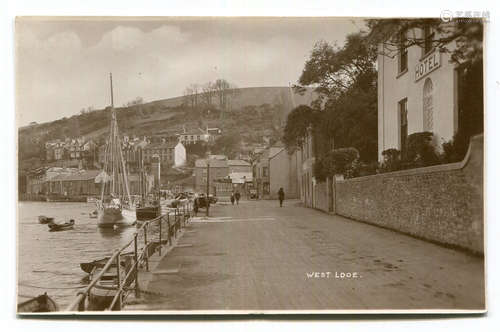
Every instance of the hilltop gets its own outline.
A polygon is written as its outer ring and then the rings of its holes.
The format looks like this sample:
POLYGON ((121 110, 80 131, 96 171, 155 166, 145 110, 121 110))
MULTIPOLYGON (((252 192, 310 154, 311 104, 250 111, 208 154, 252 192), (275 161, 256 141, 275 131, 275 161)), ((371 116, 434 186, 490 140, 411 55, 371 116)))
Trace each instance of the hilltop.
MULTIPOLYGON (((173 137, 185 129, 189 130, 197 128, 214 127, 221 128, 226 135, 234 136, 245 145, 252 144, 262 144, 266 138, 280 139, 282 132, 282 128, 289 112, 293 109, 294 105, 310 104, 315 96, 311 89, 300 95, 292 92, 289 87, 254 87, 235 89, 224 110, 221 109, 215 99, 211 105, 201 103, 196 107, 189 107, 185 97, 169 98, 131 106, 116 108, 119 127, 121 133, 128 136, 173 137)), ((20 168, 26 169, 38 166, 42 163, 45 157, 45 142, 56 139, 83 137, 87 139, 92 139, 98 144, 103 144, 109 129, 110 114, 109 109, 101 109, 78 114, 68 118, 64 118, 50 122, 23 127, 19 129, 18 159, 20 168)))

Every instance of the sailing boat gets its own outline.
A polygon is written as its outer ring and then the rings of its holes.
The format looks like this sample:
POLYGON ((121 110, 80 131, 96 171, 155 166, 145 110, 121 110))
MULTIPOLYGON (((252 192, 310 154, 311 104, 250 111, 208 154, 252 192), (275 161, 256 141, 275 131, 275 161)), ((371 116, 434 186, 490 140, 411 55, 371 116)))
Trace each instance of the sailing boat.
POLYGON ((129 187, 128 176, 125 162, 123 157, 122 144, 118 131, 118 127, 115 109, 114 109, 112 76, 110 73, 111 101, 111 121, 109 138, 106 145, 104 166, 103 175, 104 173, 101 189, 101 199, 96 201, 99 227, 111 227, 123 225, 133 225, 136 219, 135 206, 131 198, 129 187), (109 202, 105 202, 105 192, 108 187, 111 198, 109 202))

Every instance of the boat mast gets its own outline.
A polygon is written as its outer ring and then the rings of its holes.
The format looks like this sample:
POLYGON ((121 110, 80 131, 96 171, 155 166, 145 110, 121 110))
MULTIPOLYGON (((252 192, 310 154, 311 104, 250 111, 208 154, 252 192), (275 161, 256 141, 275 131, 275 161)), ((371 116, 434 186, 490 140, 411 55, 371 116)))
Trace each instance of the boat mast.
POLYGON ((113 193, 118 193, 120 197, 125 196, 128 200, 129 206, 132 202, 128 182, 127 172, 122 150, 121 141, 119 137, 117 120, 116 116, 116 112, 114 108, 114 101, 113 88, 112 73, 110 73, 111 104, 112 112, 112 147, 113 155, 112 153, 113 167, 113 193))
POLYGON ((111 105, 111 126, 110 139, 111 153, 112 159, 111 157, 112 169, 112 184, 111 193, 116 194, 117 189, 116 184, 117 186, 117 178, 116 165, 117 167, 116 158, 116 137, 115 128, 116 118, 115 114, 114 105, 113 88, 112 73, 110 73, 110 83, 111 105))

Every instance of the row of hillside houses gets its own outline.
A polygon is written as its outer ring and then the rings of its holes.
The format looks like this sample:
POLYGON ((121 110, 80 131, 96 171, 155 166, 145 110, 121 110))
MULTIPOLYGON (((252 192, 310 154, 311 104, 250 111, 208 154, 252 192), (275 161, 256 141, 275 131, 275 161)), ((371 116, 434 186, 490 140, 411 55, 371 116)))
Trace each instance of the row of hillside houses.
MULTIPOLYGON (((124 139, 122 150, 124 155, 123 156, 129 168, 132 172, 137 172, 141 158, 145 164, 150 164, 152 160, 153 156, 157 156, 163 168, 176 167, 180 167, 186 165, 186 150, 184 146, 181 142, 163 140, 159 143, 152 143, 145 138, 141 139, 136 138, 132 140, 124 139)), ((98 161, 101 166, 105 163, 106 153, 106 145, 102 145, 99 149, 98 156, 98 161)))
POLYGON ((47 162, 62 160, 77 160, 91 158, 95 158, 96 148, 96 144, 93 140, 89 140, 85 141, 82 137, 78 138, 72 138, 74 139, 67 138, 64 140, 57 139, 52 141, 46 142, 45 147, 45 158, 47 162))
MULTIPOLYGON (((139 138, 130 138, 125 135, 122 140, 124 153, 127 161, 133 163, 137 161, 139 148, 143 150, 143 157, 148 164, 151 160, 152 156, 156 154, 160 157, 162 163, 178 167, 184 165, 186 161, 185 145, 201 142, 213 142, 221 133, 220 128, 211 128, 207 127, 205 130, 199 129, 187 132, 184 128, 183 133, 177 135, 177 140, 168 140, 164 139, 159 143, 153 143, 147 137, 139 138)), ((96 161, 102 165, 104 161, 106 145, 104 144, 100 146, 91 139, 85 140, 83 137, 75 138, 58 139, 46 142, 45 147, 45 158, 47 162, 71 160, 84 160, 89 162, 85 165, 92 166, 96 161)))
POLYGON ((198 129, 187 131, 185 127, 183 127, 183 133, 177 134, 179 142, 185 144, 194 144, 199 142, 203 142, 207 143, 214 142, 217 137, 221 135, 222 131, 218 128, 209 128, 207 125, 206 129, 196 128, 198 129))

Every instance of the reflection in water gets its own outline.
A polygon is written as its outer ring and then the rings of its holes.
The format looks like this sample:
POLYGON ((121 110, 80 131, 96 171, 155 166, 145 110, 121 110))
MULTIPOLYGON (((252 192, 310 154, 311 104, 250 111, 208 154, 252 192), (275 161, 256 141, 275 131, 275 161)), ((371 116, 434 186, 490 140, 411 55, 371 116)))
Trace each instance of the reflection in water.
POLYGON ((77 290, 73 287, 81 287, 83 279, 88 275, 80 269, 80 262, 88 262, 108 256, 115 250, 121 247, 131 239, 137 228, 133 226, 115 228, 98 228, 96 219, 90 219, 89 213, 96 209, 94 203, 72 203, 20 202, 18 206, 18 237, 17 241, 18 259, 18 294, 34 296, 47 292, 58 304, 62 309, 73 300, 77 290), (53 217, 57 220, 64 220, 75 219, 75 229, 62 232, 49 232, 47 225, 39 224, 37 219, 38 215, 53 217))
POLYGON ((127 240, 130 239, 136 229, 135 226, 120 226, 118 227, 97 227, 99 233, 102 237, 103 238, 109 238, 120 237, 125 239, 123 240, 127 240))

